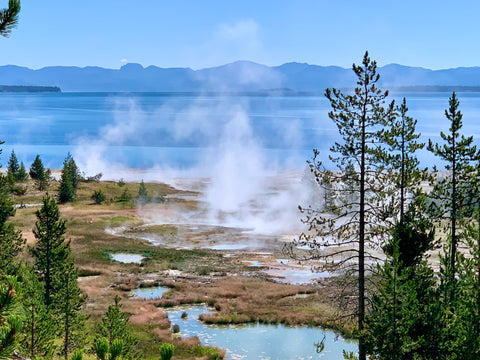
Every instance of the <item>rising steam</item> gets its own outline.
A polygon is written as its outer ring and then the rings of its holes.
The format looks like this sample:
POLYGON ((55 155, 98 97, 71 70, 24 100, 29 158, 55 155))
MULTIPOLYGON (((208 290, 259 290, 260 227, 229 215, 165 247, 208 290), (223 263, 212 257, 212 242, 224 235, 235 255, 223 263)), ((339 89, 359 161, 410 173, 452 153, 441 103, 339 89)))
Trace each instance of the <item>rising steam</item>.
MULTIPOLYGON (((297 234, 301 226, 298 205, 307 205, 313 202, 314 182, 305 180, 304 159, 292 157, 281 166, 269 156, 268 150, 263 147, 262 140, 255 132, 247 112, 248 104, 245 99, 225 97, 220 103, 208 108, 202 103, 191 101, 190 107, 178 112, 168 102, 153 111, 145 111, 132 99, 118 99, 113 123, 103 128, 97 139, 88 138, 79 142, 74 154, 81 169, 90 175, 102 172, 105 178, 112 179, 159 181, 179 186, 176 180, 184 178, 203 178, 202 201, 204 205, 201 215, 197 214, 194 220, 155 217, 155 222, 162 223, 187 221, 211 225, 236 227, 264 234, 297 234), (166 164, 160 160, 147 171, 132 171, 119 160, 112 160, 112 149, 132 142, 137 143, 143 138, 151 146, 156 137, 160 146, 167 143, 173 144, 169 151, 175 151, 175 144, 198 144, 191 152, 197 155, 190 164, 166 164), (296 172, 284 167, 289 163, 296 163, 296 172)), ((297 145, 301 140, 301 131, 296 128, 299 122, 294 119, 283 128, 277 129, 284 144, 290 141, 297 145)), ((182 186, 187 187, 195 181, 183 181, 182 186)))

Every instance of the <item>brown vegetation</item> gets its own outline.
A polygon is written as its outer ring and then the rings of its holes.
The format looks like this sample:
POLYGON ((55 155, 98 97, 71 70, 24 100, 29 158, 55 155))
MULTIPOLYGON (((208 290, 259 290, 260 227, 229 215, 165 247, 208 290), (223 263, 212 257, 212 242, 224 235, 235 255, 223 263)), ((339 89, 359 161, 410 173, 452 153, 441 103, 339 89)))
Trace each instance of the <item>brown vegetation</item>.
MULTIPOLYGON (((273 255, 261 256, 245 251, 235 251, 235 256, 227 257, 215 250, 173 248, 153 245, 132 235, 142 230, 144 220, 139 216, 134 204, 119 203, 115 201, 126 189, 134 198, 138 192, 138 184, 130 182, 120 187, 116 182, 102 182, 82 182, 79 187, 76 202, 59 206, 62 214, 67 221, 67 239, 71 240, 72 252, 80 271, 79 286, 89 296, 84 310, 90 315, 91 324, 98 322, 117 294, 122 298, 123 309, 129 313, 131 322, 147 357, 158 356, 158 344, 163 341, 174 342, 182 358, 194 358, 192 348, 199 345, 198 339, 182 339, 173 337, 168 319, 162 308, 182 304, 204 303, 216 310, 200 318, 207 323, 238 323, 255 322, 294 325, 313 325, 334 326, 333 320, 337 314, 334 287, 326 281, 309 285, 291 285, 277 282, 261 271, 263 267, 250 267, 245 264, 245 259, 262 260, 267 267, 276 260, 273 255), (161 300, 148 301, 130 296, 130 291, 141 285, 148 286, 154 284, 161 284, 170 288, 161 300), (141 264, 112 262, 110 254, 116 252, 141 254, 145 257, 141 264), (107 202, 96 206, 90 197, 94 190, 101 190, 106 194, 107 202), (121 227, 128 230, 116 234, 114 230, 121 227)), ((13 221, 31 246, 35 240, 31 231, 36 220, 35 213, 45 193, 35 190, 33 182, 24 184, 28 189, 26 195, 14 198, 16 203, 27 205, 18 209, 13 221)), ((190 210, 196 207, 196 201, 189 196, 189 200, 184 200, 183 195, 187 193, 159 183, 147 183, 147 192, 164 201, 157 206, 168 208, 172 204, 181 209, 190 210)), ((175 242, 179 229, 172 225, 158 225, 148 230, 157 234, 168 234, 175 242)), ((216 231, 223 232, 227 230, 212 228, 204 231, 207 237, 215 236, 216 231)), ((52 181, 47 190, 50 194, 55 194, 59 183, 52 181)), ((184 231, 180 234, 188 240, 191 234, 184 231)), ((226 236, 234 236, 235 232, 227 231, 226 236)), ((22 258, 29 259, 26 250, 22 258)), ((198 242, 198 236, 193 239, 198 242)))

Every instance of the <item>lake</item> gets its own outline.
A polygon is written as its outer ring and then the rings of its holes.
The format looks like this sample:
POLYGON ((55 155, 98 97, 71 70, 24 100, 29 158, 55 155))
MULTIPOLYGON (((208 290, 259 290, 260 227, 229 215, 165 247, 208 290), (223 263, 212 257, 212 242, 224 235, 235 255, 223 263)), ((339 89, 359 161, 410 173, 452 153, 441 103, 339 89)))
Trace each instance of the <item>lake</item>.
MULTIPOLYGON (((307 159, 311 158, 313 147, 321 150, 322 158, 328 159, 328 149, 338 137, 336 127, 328 117, 329 101, 322 96, 231 96, 160 93, 49 93, 42 94, 3 93, 0 97, 0 122, 1 140, 5 141, 1 163, 6 165, 10 151, 14 149, 19 159, 28 168, 38 152, 47 167, 60 168, 67 152, 71 151, 84 172, 90 175, 111 168, 181 170, 184 174, 209 176, 211 172, 202 172, 213 164, 232 161, 247 169, 253 166, 263 169, 302 169, 307 159)), ((417 128, 425 138, 438 138, 440 130, 448 130, 448 123, 444 115, 450 92, 413 93, 395 93, 390 97, 399 100, 405 95, 411 116, 418 119, 417 128)), ((464 115, 464 132, 478 137, 480 128, 480 93, 459 93, 460 108, 464 115)), ((432 161, 431 156, 425 152, 420 155, 426 164, 432 161)))

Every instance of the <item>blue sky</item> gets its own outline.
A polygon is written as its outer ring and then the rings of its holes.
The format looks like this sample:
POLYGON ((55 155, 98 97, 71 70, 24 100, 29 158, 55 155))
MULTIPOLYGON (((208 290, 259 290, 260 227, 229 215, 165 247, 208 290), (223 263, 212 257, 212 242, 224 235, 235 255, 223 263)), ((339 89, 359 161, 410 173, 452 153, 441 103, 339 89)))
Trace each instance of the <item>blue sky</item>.
MULTIPOLYGON (((480 1, 408 0, 274 0, 84 0, 80 1, 62 0, 21 0, 22 8, 19 24, 9 38, 0 38, 0 65, 12 64, 36 68, 53 65, 118 67, 127 62, 138 62, 145 66, 205 68, 239 60, 249 60, 269 65, 277 65, 292 61, 323 65, 337 65, 349 68, 353 62, 360 62, 365 49, 381 65, 393 63, 437 69, 467 66, 480 66, 480 1)), ((0 7, 7 7, 8 0, 0 0, 0 7)))

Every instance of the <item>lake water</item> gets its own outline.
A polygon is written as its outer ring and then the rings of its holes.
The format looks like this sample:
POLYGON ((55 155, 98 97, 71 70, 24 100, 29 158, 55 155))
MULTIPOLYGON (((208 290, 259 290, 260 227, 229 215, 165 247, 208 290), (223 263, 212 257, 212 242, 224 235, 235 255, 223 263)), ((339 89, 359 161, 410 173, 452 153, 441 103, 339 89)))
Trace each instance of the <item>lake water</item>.
MULTIPOLYGON (((241 166, 247 166, 254 158, 260 168, 302 169, 305 165, 305 160, 311 158, 312 148, 319 148, 326 160, 329 148, 338 137, 336 127, 328 117, 329 102, 322 96, 218 96, 159 93, 54 93, 50 94, 0 94, 0 122, 1 140, 5 141, 1 163, 5 166, 12 147, 19 158, 28 168, 38 152, 48 168, 59 168, 69 150, 88 174, 101 171, 108 167, 145 169, 150 168, 196 170, 192 175, 199 175, 197 170, 207 168, 214 162, 235 161, 241 166)), ((438 138, 440 130, 447 130, 448 123, 444 115, 450 93, 398 93, 390 96, 398 100, 405 96, 412 116, 418 119, 417 128, 425 138, 438 138)), ((478 137, 480 130, 480 93, 459 93, 460 107, 464 115, 464 133, 478 137)), ((426 164, 433 159, 425 152, 422 156, 426 164)))

